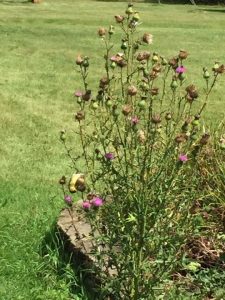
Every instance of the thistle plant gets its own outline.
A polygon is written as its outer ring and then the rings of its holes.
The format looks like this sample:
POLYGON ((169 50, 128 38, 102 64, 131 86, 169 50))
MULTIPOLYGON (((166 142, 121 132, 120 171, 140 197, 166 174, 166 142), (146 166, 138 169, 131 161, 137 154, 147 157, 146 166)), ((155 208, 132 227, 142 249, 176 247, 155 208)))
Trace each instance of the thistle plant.
MULTIPOLYGON (((208 192, 208 187, 202 188, 201 160, 207 148, 213 147, 210 133, 202 123, 202 116, 209 100, 210 95, 218 79, 225 70, 224 64, 215 63, 211 72, 207 68, 203 68, 203 81, 205 81, 205 89, 201 91, 195 84, 189 83, 185 75, 189 72, 185 66, 189 53, 181 49, 176 56, 168 59, 152 50, 153 36, 149 33, 141 33, 139 28, 141 23, 139 14, 130 3, 124 14, 115 16, 116 28, 112 25, 107 29, 100 27, 97 33, 104 48, 104 70, 97 84, 97 89, 93 91, 89 87, 88 74, 91 69, 90 57, 79 55, 75 61, 84 86, 74 94, 79 108, 75 114, 76 127, 74 131, 80 140, 82 151, 79 156, 72 155, 63 130, 61 138, 75 173, 70 180, 68 193, 80 192, 83 200, 82 206, 95 232, 99 233, 95 241, 95 253, 100 281, 99 299, 154 299, 176 268, 183 254, 183 244, 193 234, 194 226, 191 210, 196 200, 203 199, 208 192), (119 50, 113 42, 114 31, 118 28, 123 32, 119 50)), ((66 201, 71 205, 71 200, 63 188, 66 201)))

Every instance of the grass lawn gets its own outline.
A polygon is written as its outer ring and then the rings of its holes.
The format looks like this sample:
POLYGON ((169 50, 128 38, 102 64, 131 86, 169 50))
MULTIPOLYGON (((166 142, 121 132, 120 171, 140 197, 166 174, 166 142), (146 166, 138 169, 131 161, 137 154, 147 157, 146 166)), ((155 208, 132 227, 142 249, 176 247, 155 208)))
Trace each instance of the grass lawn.
MULTIPOLYGON (((61 175, 71 172, 68 160, 58 138, 60 130, 73 124, 73 113, 76 109, 73 94, 74 90, 79 87, 79 80, 75 68, 74 62, 77 52, 89 55, 93 64, 91 82, 94 83, 94 75, 99 74, 102 52, 102 46, 96 34, 98 26, 108 26, 112 17, 125 9, 125 3, 69 0, 45 0, 40 6, 20 0, 0 0, 0 154, 0 178, 0 299, 6 300, 65 299, 86 299, 77 277, 73 278, 69 266, 58 261, 58 250, 49 248, 44 257, 40 256, 40 248, 49 232, 63 203, 57 182, 61 175), (71 283, 76 291, 70 294, 71 283)), ((203 65, 210 68, 215 61, 224 62, 225 38, 225 15, 222 8, 204 7, 196 8, 190 5, 158 5, 138 3, 136 8, 141 12, 143 23, 143 31, 150 31, 154 36, 153 49, 167 56, 173 56, 182 48, 190 52, 190 59, 187 63, 187 69, 192 69, 195 77, 188 79, 200 85, 203 65)), ((208 107, 207 118, 215 123, 224 116, 224 88, 225 78, 221 77, 208 107)), ((121 37, 116 33, 116 40, 121 37)))

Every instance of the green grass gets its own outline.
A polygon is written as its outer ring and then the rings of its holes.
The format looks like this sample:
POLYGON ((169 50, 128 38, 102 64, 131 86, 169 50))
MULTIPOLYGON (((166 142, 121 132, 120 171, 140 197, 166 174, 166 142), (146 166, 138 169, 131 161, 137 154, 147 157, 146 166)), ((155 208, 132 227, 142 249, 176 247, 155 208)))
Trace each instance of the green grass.
MULTIPOLYGON (((79 280, 71 278, 72 272, 67 265, 58 262, 59 252, 57 247, 49 248, 44 257, 39 254, 41 246, 63 204, 57 182, 61 175, 72 172, 62 146, 58 140, 58 132, 63 128, 67 128, 73 124, 74 100, 72 95, 75 89, 79 87, 79 80, 74 68, 74 61, 77 53, 88 54, 93 62, 92 69, 91 83, 94 84, 94 75, 99 74, 99 67, 101 67, 102 47, 101 43, 95 34, 99 25, 106 26, 113 21, 112 17, 125 9, 125 3, 64 0, 47 0, 38 6, 24 1, 14 1, 0 0, 0 150, 0 168, 1 172, 0 195, 0 299, 8 300, 19 299, 29 300, 42 299, 87 299, 79 286, 79 280), (71 282, 77 292, 69 295, 71 282), (63 267, 65 273, 60 272, 63 267)), ((224 36, 225 16, 219 9, 211 7, 208 11, 202 7, 196 10, 193 6, 157 5, 138 3, 137 8, 143 17, 143 31, 150 31, 154 36, 153 49, 167 56, 175 55, 179 49, 184 48, 191 53, 187 66, 188 70, 193 70, 193 77, 188 79, 200 85, 200 80, 196 78, 201 76, 203 66, 211 66, 215 60, 223 62, 225 43, 224 36)), ((224 116, 224 77, 222 77, 208 107, 207 118, 214 122, 224 116)), ((119 40, 120 36, 117 32, 115 39, 119 40)))

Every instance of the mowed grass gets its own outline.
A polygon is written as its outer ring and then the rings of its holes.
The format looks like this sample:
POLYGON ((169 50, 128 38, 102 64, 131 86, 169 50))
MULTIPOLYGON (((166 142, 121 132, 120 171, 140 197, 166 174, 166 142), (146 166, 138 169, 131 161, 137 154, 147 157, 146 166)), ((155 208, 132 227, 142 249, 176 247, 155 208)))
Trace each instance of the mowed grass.
MULTIPOLYGON (((76 107, 73 95, 74 90, 80 87, 80 83, 74 62, 77 53, 88 55, 91 59, 91 87, 96 76, 101 76, 100 69, 103 65, 102 59, 103 54, 102 45, 96 34, 98 27, 114 23, 113 16, 124 11, 126 3, 65 0, 47 0, 38 6, 21 0, 15 1, 0 0, 0 148, 0 285, 0 299, 8 300, 19 299, 86 299, 76 280, 72 278, 72 270, 58 263, 58 251, 56 247, 47 251, 45 257, 40 255, 40 248, 55 221, 63 202, 57 182, 60 176, 73 172, 58 138, 60 129, 76 126, 73 117, 76 107), (71 282, 78 292, 70 293, 71 282)), ((201 78, 203 65, 210 68, 215 61, 225 62, 225 38, 225 15, 219 8, 211 7, 207 11, 204 6, 199 9, 189 5, 157 5, 137 3, 137 9, 141 14, 143 23, 142 32, 148 31, 154 35, 154 43, 151 48, 167 56, 174 56, 181 47, 191 53, 187 66, 190 73, 188 81, 204 86, 201 78)), ((207 118, 214 124, 224 116, 224 106, 225 78, 220 79, 208 108, 207 118)), ((74 151, 79 151, 79 146, 74 138, 74 151)), ((119 41, 121 33, 115 33, 115 39, 119 41)))

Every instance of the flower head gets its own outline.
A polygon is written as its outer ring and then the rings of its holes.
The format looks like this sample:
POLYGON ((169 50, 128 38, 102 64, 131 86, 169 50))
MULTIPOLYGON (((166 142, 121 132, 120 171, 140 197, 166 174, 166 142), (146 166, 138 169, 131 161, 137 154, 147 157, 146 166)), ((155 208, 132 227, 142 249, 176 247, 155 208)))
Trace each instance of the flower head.
POLYGON ((180 154, 178 158, 179 161, 182 162, 186 162, 188 159, 187 155, 183 154, 180 154))
POLYGON ((99 207, 103 205, 103 199, 99 197, 95 197, 91 200, 91 204, 95 207, 99 207))
POLYGON ((137 116, 133 116, 132 115, 131 120, 132 125, 137 125, 139 122, 139 118, 137 116))
POLYGON ((107 160, 111 160, 115 159, 115 157, 113 153, 109 152, 110 153, 105 153, 105 157, 107 160))
POLYGON ((74 94, 74 96, 78 97, 82 97, 83 93, 82 92, 78 90, 78 92, 77 90, 74 94))
POLYGON ((181 74, 185 72, 186 72, 186 68, 184 66, 180 66, 176 68, 176 73, 181 74))
POLYGON ((87 210, 91 208, 91 203, 88 201, 84 201, 82 204, 83 209, 87 210))
POLYGON ((64 201, 69 205, 73 204, 72 203, 72 197, 69 195, 65 195, 64 197, 64 201))

